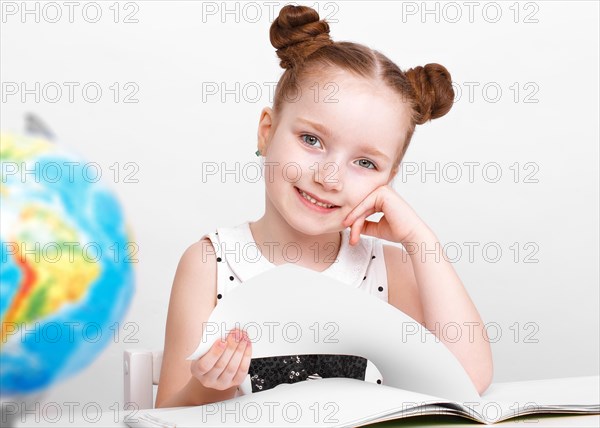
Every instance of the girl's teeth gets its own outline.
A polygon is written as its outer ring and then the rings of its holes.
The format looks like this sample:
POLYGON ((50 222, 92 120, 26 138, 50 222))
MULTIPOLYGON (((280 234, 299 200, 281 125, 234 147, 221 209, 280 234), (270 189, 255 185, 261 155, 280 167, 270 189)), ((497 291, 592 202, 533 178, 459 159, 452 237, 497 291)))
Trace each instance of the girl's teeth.
POLYGON ((334 205, 324 204, 320 202, 318 202, 313 198, 308 195, 305 192, 301 191, 300 191, 303 197, 308 200, 312 203, 322 207, 329 208, 334 207, 334 205))

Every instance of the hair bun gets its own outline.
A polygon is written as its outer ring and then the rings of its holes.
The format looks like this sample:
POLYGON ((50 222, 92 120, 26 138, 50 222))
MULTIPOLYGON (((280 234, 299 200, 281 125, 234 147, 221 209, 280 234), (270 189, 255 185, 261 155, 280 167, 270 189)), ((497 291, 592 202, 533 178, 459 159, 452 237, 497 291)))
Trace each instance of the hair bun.
POLYGON ((436 63, 425 64, 425 67, 419 66, 409 69, 405 73, 411 84, 415 92, 416 98, 416 107, 417 116, 414 121, 420 125, 430 120, 438 118, 446 114, 452 107, 454 100, 454 91, 452 86, 451 75, 445 67, 436 63))
POLYGON ((328 23, 324 20, 320 20, 319 14, 312 8, 305 6, 286 5, 281 10, 278 17, 274 20, 270 28, 270 40, 272 45, 277 49, 276 53, 280 59, 280 67, 287 69, 300 65, 304 59, 325 45, 333 43, 329 35, 330 29, 328 23))

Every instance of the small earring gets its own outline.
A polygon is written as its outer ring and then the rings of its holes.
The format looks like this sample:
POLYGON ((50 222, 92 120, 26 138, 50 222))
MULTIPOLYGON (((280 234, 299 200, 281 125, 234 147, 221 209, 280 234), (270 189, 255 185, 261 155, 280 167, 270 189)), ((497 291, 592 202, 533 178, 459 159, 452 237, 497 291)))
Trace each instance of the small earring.
POLYGON ((260 155, 260 150, 258 150, 255 152, 256 156, 260 156, 261 154, 260 155))

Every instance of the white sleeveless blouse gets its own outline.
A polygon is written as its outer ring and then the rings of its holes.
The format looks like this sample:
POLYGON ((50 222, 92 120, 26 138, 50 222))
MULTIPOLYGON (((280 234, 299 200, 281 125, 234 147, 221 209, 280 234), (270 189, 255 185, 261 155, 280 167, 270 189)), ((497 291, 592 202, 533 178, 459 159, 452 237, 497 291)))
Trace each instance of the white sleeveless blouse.
MULTIPOLYGON (((221 227, 210 233, 203 235, 210 239, 214 248, 217 261, 217 303, 226 297, 230 290, 247 280, 275 266, 261 252, 253 237, 248 221, 233 227, 221 227)), ((384 257, 382 242, 375 238, 361 235, 359 245, 349 246, 350 228, 346 228, 341 233, 342 237, 340 249, 334 262, 322 273, 350 286, 363 290, 388 303, 388 293, 387 274, 384 257)), ((367 363, 364 377, 365 381, 382 383, 382 377, 377 368, 367 359, 367 363)), ((243 394, 253 393, 253 388, 262 380, 255 377, 251 380, 249 374, 240 388, 243 394)), ((289 254, 294 256, 297 252, 291 248, 289 254)), ((319 259, 324 260, 327 255, 319 255, 319 259)))

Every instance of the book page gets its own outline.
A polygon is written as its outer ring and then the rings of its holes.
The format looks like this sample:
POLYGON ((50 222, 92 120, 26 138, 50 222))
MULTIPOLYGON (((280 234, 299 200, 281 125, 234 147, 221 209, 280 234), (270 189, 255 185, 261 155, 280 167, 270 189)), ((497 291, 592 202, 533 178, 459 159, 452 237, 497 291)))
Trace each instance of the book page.
POLYGON ((516 416, 532 413, 548 413, 561 411, 565 412, 596 413, 600 412, 600 376, 581 376, 577 377, 570 377, 508 382, 494 382, 482 396, 482 402, 469 407, 477 411, 485 418, 494 422, 516 416))
POLYGON ((127 422, 130 427, 163 426, 189 427, 208 426, 293 426, 297 427, 310 426, 354 426, 385 419, 393 414, 398 418, 426 414, 454 414, 447 410, 430 405, 445 401, 426 395, 350 378, 326 378, 303 381, 291 384, 281 384, 271 389, 220 402, 168 411, 161 409, 144 410, 131 417, 127 422))
POLYGON ((232 290, 216 307, 203 327, 203 336, 195 352, 186 359, 197 359, 208 350, 217 338, 225 338, 228 331, 237 326, 247 331, 252 342, 253 358, 284 355, 321 354, 355 355, 369 359, 383 375, 383 384, 454 401, 479 401, 480 397, 464 368, 444 344, 432 333, 416 321, 393 306, 359 289, 355 288, 315 271, 292 264, 283 264, 256 276, 232 290))

